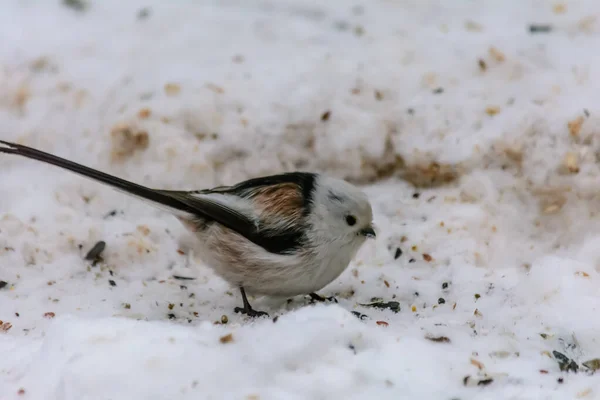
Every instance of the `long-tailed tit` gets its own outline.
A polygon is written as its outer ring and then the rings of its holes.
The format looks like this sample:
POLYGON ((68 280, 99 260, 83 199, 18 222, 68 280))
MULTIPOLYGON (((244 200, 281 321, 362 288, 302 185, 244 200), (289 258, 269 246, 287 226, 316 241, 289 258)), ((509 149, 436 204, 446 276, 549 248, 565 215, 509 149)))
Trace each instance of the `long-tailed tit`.
POLYGON ((338 277, 347 267, 366 238, 375 237, 372 221, 372 208, 366 195, 348 182, 314 173, 294 172, 251 179, 234 185, 194 191, 176 191, 151 189, 29 147, 0 140, 0 153, 15 154, 48 163, 77 173, 147 201, 156 206, 169 211, 182 222, 184 226, 196 236, 195 248, 205 263, 230 284, 240 289, 244 307, 236 307, 234 311, 253 316, 267 315, 265 312, 254 310, 248 302, 245 291, 257 295, 290 296, 308 294, 315 300, 325 300, 315 293, 338 277))

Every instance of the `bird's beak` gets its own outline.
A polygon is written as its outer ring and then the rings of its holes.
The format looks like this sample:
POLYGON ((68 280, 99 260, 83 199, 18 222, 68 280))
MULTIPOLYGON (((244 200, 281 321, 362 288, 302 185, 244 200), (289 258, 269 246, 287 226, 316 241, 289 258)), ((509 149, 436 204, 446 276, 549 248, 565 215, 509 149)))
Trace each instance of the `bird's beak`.
POLYGON ((360 234, 368 238, 375 238, 376 236, 376 234, 372 226, 367 226, 369 227, 363 228, 360 232, 360 234))

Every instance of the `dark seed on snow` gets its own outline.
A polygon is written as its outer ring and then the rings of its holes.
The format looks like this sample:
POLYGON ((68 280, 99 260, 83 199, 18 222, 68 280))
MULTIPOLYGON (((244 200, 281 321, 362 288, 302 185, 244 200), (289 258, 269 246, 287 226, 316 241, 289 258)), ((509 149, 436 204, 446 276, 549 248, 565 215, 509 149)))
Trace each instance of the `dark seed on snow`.
POLYGON ((114 287, 116 286, 116 282, 113 280, 109 280, 109 284, 114 287))
POLYGON ((111 211, 104 216, 104 219, 108 219, 107 218, 116 216, 117 212, 117 210, 113 210, 111 211))
POLYGON ((1 289, 7 286, 9 284, 5 281, 0 281, 0 289, 1 289))
POLYGON ((191 277, 187 277, 175 275, 171 276, 175 279, 182 280, 195 280, 196 278, 191 277))
POLYGON ((529 26, 529 32, 532 33, 547 33, 551 32, 552 28, 552 26, 550 25, 539 25, 533 24, 529 26))
POLYGON ((352 314, 358 318, 362 320, 366 318, 368 318, 369 317, 365 314, 363 314, 359 312, 355 311, 351 311, 352 314))
POLYGON ((443 282, 442 285, 442 289, 447 289, 449 285, 448 282, 443 282))
POLYGON ((394 312, 396 313, 400 311, 400 306, 399 302, 395 301, 384 302, 380 301, 370 302, 372 303, 362 304, 358 304, 366 307, 370 307, 382 309, 389 309, 394 312))
POLYGON ((99 241, 93 246, 85 256, 85 260, 97 262, 99 259, 101 254, 104 250, 107 244, 103 241, 99 241))
POLYGON ((175 314, 171 313, 169 315, 168 313, 168 318, 170 319, 174 319, 176 318, 175 314))
POLYGON ((438 304, 445 304, 445 302, 446 302, 444 298, 439 298, 438 300, 438 304))
POLYGON ((400 248, 396 248, 395 254, 394 255, 394 259, 398 259, 402 254, 403 253, 401 249, 400 248))
POLYGON ((559 365, 560 370, 568 372, 571 371, 576 373, 578 371, 579 367, 577 363, 573 360, 569 359, 568 357, 563 354, 559 352, 554 350, 552 353, 554 357, 557 361, 559 365))

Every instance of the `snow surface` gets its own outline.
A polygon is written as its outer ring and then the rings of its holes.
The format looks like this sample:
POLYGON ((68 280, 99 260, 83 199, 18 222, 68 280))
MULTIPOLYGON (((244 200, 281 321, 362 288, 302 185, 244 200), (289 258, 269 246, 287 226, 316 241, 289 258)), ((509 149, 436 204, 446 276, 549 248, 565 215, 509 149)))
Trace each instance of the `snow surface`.
POLYGON ((17 157, 0 156, 0 279, 9 283, 0 292, 0 400, 9 399, 543 399, 600 398, 600 381, 581 368, 579 374, 561 372, 552 352, 559 351, 579 364, 600 356, 600 223, 600 148, 599 69, 600 3, 594 0, 569 2, 488 0, 449 2, 427 0, 315 1, 224 1, 90 0, 82 12, 58 1, 2 0, 0 12, 0 138, 21 142, 152 187, 196 189, 293 169, 321 171, 362 184, 373 203, 379 237, 363 247, 349 269, 321 293, 338 297, 339 303, 311 305, 307 299, 256 298, 252 304, 279 319, 250 320, 231 311, 241 302, 238 294, 186 250, 191 239, 175 219, 140 202, 68 172, 17 157), (122 127, 148 134, 148 146, 116 159, 111 156, 119 142, 111 132, 122 127), (374 297, 400 302, 399 313, 360 306, 374 297), (99 240, 106 241, 104 261, 93 267, 83 256, 99 240), (530 33, 530 24, 551 25, 551 31, 530 33), (173 274, 197 279, 175 280, 173 274), (350 311, 368 315, 362 321, 350 311))

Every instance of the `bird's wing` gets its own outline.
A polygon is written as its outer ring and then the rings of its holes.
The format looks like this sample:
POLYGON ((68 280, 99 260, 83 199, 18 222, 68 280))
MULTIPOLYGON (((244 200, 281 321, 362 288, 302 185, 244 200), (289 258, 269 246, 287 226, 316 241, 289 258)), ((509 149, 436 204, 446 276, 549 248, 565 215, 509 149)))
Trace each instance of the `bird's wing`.
POLYGON ((304 232, 307 227, 306 218, 310 209, 311 195, 314 185, 314 178, 313 174, 291 173, 255 179, 243 182, 234 186, 226 186, 205 190, 188 192, 166 191, 161 191, 199 209, 205 214, 214 215, 217 222, 228 221, 224 225, 237 232, 271 252, 279 254, 289 253, 302 245, 304 237, 304 232))

